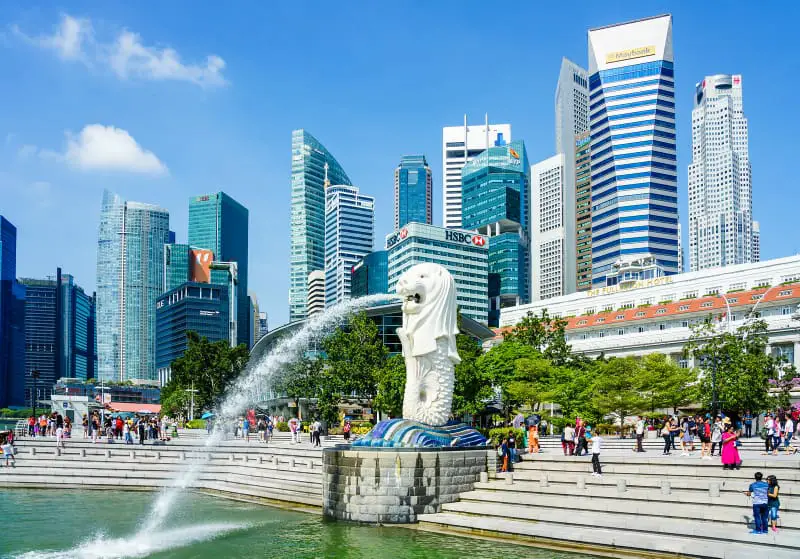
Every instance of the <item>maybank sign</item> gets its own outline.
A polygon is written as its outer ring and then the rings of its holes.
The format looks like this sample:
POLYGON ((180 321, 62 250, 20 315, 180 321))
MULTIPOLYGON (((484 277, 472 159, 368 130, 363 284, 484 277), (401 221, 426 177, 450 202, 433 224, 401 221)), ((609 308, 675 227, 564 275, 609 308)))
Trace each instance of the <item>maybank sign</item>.
POLYGON ((606 63, 613 63, 618 62, 654 55, 656 54, 656 46, 646 46, 612 52, 606 54, 606 63))
POLYGON ((672 283, 672 276, 663 276, 656 278, 637 281, 629 285, 627 284, 622 286, 618 285, 607 287, 589 290, 586 292, 588 297, 610 294, 628 290, 665 285, 672 283))

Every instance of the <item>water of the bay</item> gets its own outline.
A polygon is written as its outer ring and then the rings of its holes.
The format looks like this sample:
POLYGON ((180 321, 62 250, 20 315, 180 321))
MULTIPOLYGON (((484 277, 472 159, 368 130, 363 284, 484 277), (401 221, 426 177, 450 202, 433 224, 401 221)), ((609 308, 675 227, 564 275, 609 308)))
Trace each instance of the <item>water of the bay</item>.
POLYGON ((79 490, 6 490, 0 497, 0 558, 53 558, 146 557, 162 559, 214 558, 344 558, 449 559, 477 557, 483 558, 586 559, 590 556, 432 533, 404 528, 367 526, 326 521, 320 515, 295 512, 192 493, 187 494, 174 509, 162 528, 146 537, 130 537, 146 520, 153 498, 153 493, 79 490))

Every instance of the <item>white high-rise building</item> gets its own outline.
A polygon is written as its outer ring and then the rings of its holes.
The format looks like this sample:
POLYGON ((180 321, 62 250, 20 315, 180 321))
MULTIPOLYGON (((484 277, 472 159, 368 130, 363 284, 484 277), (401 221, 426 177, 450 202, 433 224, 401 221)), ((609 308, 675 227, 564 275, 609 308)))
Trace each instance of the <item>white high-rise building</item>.
POLYGON ((307 318, 325 310, 325 271, 321 270, 315 270, 308 275, 307 282, 307 299, 306 303, 307 309, 307 318))
POLYGON ((568 59, 563 57, 555 97, 555 152, 565 154, 567 161, 575 159, 575 136, 582 134, 589 130, 589 110, 588 75, 586 70, 568 59))
POLYGON ((374 233, 374 197, 362 195, 357 187, 346 185, 335 185, 326 187, 325 224, 325 307, 331 306, 351 296, 351 270, 364 256, 373 251, 374 233))
POLYGON ((576 288, 575 213, 575 188, 566 182, 568 164, 565 154, 560 153, 531 166, 531 216, 532 238, 531 260, 532 300, 535 301, 564 295, 574 292, 576 288))
POLYGON ((753 262, 760 262, 760 225, 758 221, 753 221, 753 233, 752 231, 753 239, 753 244, 752 242, 753 250, 753 262))
POLYGON ((742 76, 719 74, 707 77, 696 85, 692 115, 692 162, 688 168, 690 271, 730 265, 754 262, 751 171, 748 146, 748 124, 743 112, 742 91, 742 76))
POLYGON ((590 127, 591 137, 592 287, 605 287, 679 272, 678 241, 678 212, 674 75, 671 15, 663 15, 589 30, 588 38, 590 127))
POLYGON ((467 116, 465 114, 463 126, 443 127, 443 141, 442 145, 443 163, 443 224, 445 228, 458 228, 462 226, 462 205, 461 170, 467 161, 492 146, 505 144, 511 141, 511 124, 489 124, 487 114, 484 125, 467 125, 467 116))

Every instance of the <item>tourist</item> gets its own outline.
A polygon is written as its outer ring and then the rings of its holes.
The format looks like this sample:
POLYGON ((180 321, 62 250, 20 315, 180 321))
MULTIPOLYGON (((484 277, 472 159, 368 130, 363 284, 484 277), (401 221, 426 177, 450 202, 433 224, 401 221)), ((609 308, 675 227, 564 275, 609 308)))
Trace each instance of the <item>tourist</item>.
POLYGON ((774 421, 771 412, 768 411, 764 417, 765 448, 765 452, 761 454, 766 455, 770 453, 772 449, 772 440, 774 433, 774 421))
POLYGON ((747 410, 743 417, 743 421, 745 433, 745 437, 749 438, 752 436, 752 432, 753 416, 750 410, 747 410))
POLYGON ((69 417, 65 417, 64 420, 64 438, 71 438, 72 423, 69 417))
POLYGON ((321 446, 321 440, 320 436, 321 428, 321 424, 318 419, 313 422, 311 428, 312 438, 312 442, 315 447, 321 446))
POLYGON ((501 472, 509 472, 509 454, 508 441, 505 437, 501 443, 498 455, 502 458, 501 472))
POLYGON ((88 419, 86 414, 83 414, 82 419, 83 435, 83 439, 88 438, 89 434, 89 424, 88 419))
POLYGON ((33 438, 34 434, 34 426, 36 422, 35 417, 31 415, 28 419, 28 436, 33 438))
POLYGON ((783 446, 786 454, 788 455, 792 439, 794 434, 795 426, 793 421, 791 415, 786 415, 783 425, 781 429, 783 436, 783 446))
POLYGON ((721 461, 725 470, 734 469, 740 469, 742 461, 741 461, 738 450, 735 443, 738 438, 738 434, 734 432, 732 425, 728 423, 726 423, 724 432, 722 434, 722 442, 721 461))
POLYGON ((591 439, 592 467, 593 469, 592 476, 597 477, 602 477, 602 473, 601 466, 599 458, 601 450, 602 444, 602 439, 598 433, 596 433, 591 435, 591 439))
POLYGON ((269 418, 267 422, 267 442, 271 442, 275 425, 273 418, 269 418))
POLYGON ((143 418, 139 418, 137 423, 137 427, 139 440, 139 445, 143 445, 146 438, 146 426, 145 422, 143 418))
POLYGON ((100 420, 96 413, 92 415, 91 428, 91 437, 94 444, 96 444, 98 441, 100 426, 100 420))
POLYGON ((711 451, 712 447, 711 440, 711 430, 710 415, 707 414, 703 421, 698 424, 698 433, 701 443, 701 459, 711 460, 711 451))
POLYGON ((754 476, 755 482, 751 483, 745 494, 752 497, 752 502, 754 525, 754 530, 751 531, 752 534, 766 534, 768 531, 767 527, 768 509, 768 500, 769 484, 763 481, 763 474, 757 471, 754 476))
POLYGON ((351 429, 351 425, 349 420, 345 420, 342 430, 343 431, 343 435, 345 442, 349 442, 350 438, 351 429))
POLYGON ((64 433, 63 422, 62 425, 57 427, 55 435, 56 441, 56 448, 64 448, 63 437, 64 439, 64 433))
POLYGON ((722 440, 723 424, 721 418, 717 416, 711 428, 711 451, 710 456, 714 457, 714 452, 718 445, 717 455, 721 457, 722 445, 722 440))
POLYGON ((637 416, 635 427, 636 445, 635 452, 645 452, 642 445, 644 436, 646 422, 642 416, 637 416))
POLYGON ((581 451, 583 451, 583 455, 588 454, 588 446, 586 436, 586 427, 582 419, 578 418, 576 420, 575 438, 576 442, 575 456, 580 456, 582 455, 581 451))
POLYGON ((681 443, 681 449, 682 451, 681 456, 690 456, 694 451, 694 445, 693 428, 692 426, 694 422, 689 420, 684 420, 682 432, 680 433, 681 443))
POLYGON ((664 441, 664 447, 662 455, 670 455, 670 452, 672 440, 672 424, 669 419, 665 419, 664 424, 661 430, 661 435, 664 441))
POLYGON ((128 422, 123 422, 122 433, 123 431, 123 437, 126 445, 129 444, 133 444, 133 441, 132 436, 130 430, 130 426, 128 422))
POLYGON ((14 453, 14 448, 10 438, 7 438, 3 441, 1 446, 5 463, 5 467, 9 467, 9 459, 11 462, 11 466, 14 467, 16 466, 16 459, 14 453))
POLYGON ((514 431, 510 429, 507 440, 508 442, 509 460, 512 465, 516 463, 517 459, 516 443, 516 439, 514 431))
POLYGON ((242 421, 242 438, 247 442, 249 442, 249 435, 250 425, 249 420, 245 416, 242 421))
POLYGON ((774 533, 778 531, 777 522, 779 517, 778 513, 780 505, 779 494, 779 486, 778 481, 775 475, 768 475, 767 480, 768 488, 767 492, 768 502, 767 502, 769 522, 774 533))
POLYGON ((771 442, 772 448, 772 454, 777 455, 781 445, 782 435, 781 425, 781 421, 778 413, 777 412, 773 418, 772 427, 772 438, 771 442))
MULTIPOLYGON (((574 440, 575 436, 575 430, 571 424, 567 423, 564 428, 562 434, 562 448, 565 456, 572 455, 574 452, 575 444, 574 440)), ((529 443, 530 445, 530 438, 529 443)))
POLYGON ((298 427, 299 422, 298 419, 293 417, 289 420, 288 425, 291 433, 292 443, 299 443, 299 432, 298 434, 299 426, 298 427))
POLYGON ((541 451, 539 441, 539 425, 531 423, 531 424, 528 428, 528 453, 540 453, 541 451))

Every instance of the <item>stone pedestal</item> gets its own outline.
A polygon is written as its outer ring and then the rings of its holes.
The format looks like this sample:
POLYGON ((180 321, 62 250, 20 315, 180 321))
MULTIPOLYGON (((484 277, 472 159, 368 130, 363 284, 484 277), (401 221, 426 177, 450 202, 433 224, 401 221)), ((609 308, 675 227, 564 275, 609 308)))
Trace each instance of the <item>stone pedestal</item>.
POLYGON ((323 450, 323 506, 325 516, 337 519, 371 523, 415 523, 419 514, 440 512, 442 504, 457 501, 460 493, 471 491, 483 472, 487 472, 489 454, 495 451, 483 447, 470 449, 449 448, 354 448, 343 445, 323 450))

